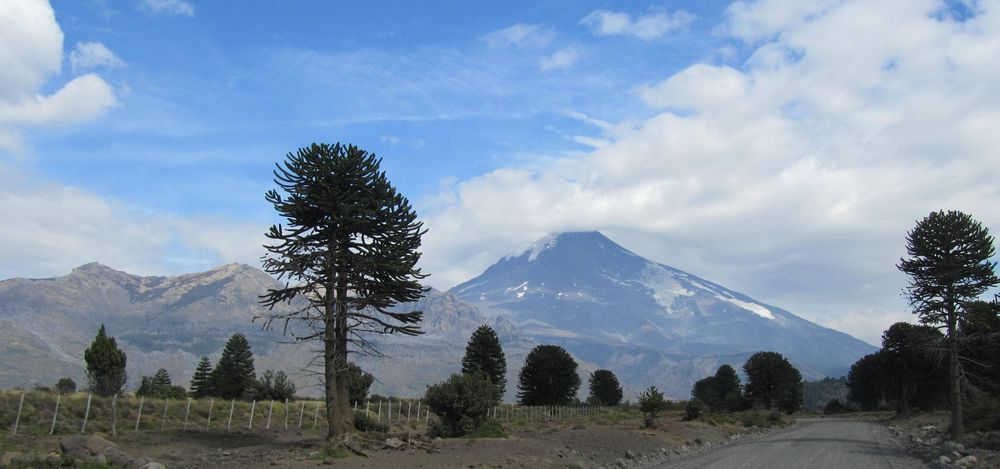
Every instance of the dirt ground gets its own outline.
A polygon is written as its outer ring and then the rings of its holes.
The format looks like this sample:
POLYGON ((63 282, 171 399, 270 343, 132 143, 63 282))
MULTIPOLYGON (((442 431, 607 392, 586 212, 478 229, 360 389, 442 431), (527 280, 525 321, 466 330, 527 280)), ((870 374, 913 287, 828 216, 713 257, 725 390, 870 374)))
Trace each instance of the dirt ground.
POLYGON ((656 430, 642 430, 638 417, 608 423, 554 422, 533 423, 521 426, 505 425, 508 438, 456 439, 432 440, 417 434, 384 434, 363 436, 358 443, 370 457, 351 454, 330 454, 324 441, 314 435, 303 435, 295 432, 249 433, 240 432, 226 433, 213 431, 149 433, 119 439, 117 443, 121 449, 131 454, 145 456, 170 468, 192 468, 207 467, 248 469, 268 467, 320 467, 326 465, 347 468, 478 468, 511 467, 531 468, 596 467, 611 465, 621 460, 629 466, 703 448, 705 443, 718 444, 728 441, 733 434, 746 434, 748 429, 733 425, 711 425, 700 422, 681 422, 679 412, 661 417, 661 427, 656 430), (404 443, 399 449, 385 448, 385 439, 397 437, 404 443))

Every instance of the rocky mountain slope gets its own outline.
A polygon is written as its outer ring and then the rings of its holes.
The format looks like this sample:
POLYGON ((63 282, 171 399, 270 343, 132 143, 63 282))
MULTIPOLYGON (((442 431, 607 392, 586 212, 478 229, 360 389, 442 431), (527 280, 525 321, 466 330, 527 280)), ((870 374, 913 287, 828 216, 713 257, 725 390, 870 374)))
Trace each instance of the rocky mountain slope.
MULTIPOLYGON (((854 360, 875 349, 869 345, 703 279, 639 257, 597 233, 568 233, 547 238, 519 255, 504 258, 477 277, 446 292, 431 289, 422 301, 399 306, 403 310, 423 310, 423 336, 376 336, 371 338, 385 358, 351 357, 378 378, 371 392, 408 396, 421 395, 426 387, 458 371, 468 338, 479 325, 490 324, 499 333, 508 359, 508 400, 515 399, 517 375, 526 353, 540 342, 564 345, 578 360, 585 388, 587 374, 597 368, 610 368, 621 378, 628 397, 652 384, 675 397, 686 397, 693 382, 711 373, 723 362, 738 366, 758 350, 776 350, 788 356, 807 377, 840 376, 854 360)), ((50 384, 64 375, 83 383, 83 352, 103 322, 128 355, 128 372, 131 385, 161 367, 167 368, 176 383, 187 384, 200 355, 216 360, 228 336, 237 331, 246 334, 254 350, 258 373, 268 368, 285 370, 295 377, 303 394, 319 394, 318 377, 308 367, 319 343, 294 344, 278 330, 264 330, 252 319, 265 313, 257 297, 278 282, 252 266, 231 264, 204 272, 171 277, 140 277, 94 263, 75 268, 69 275, 47 279, 13 279, 0 281, 0 387, 50 384)))

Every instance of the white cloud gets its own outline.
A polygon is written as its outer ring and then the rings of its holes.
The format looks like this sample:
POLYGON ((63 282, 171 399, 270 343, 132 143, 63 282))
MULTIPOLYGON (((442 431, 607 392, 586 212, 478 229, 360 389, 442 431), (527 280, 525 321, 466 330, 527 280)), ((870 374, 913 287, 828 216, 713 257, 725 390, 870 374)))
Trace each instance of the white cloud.
POLYGON ((542 70, 553 70, 569 68, 578 60, 579 54, 574 47, 568 47, 555 52, 551 56, 544 57, 540 60, 539 65, 542 70))
POLYGON ((238 262, 259 265, 266 226, 215 218, 154 215, 131 209, 118 202, 102 198, 90 192, 70 186, 26 180, 13 168, 0 166, 0 218, 5 221, 0 231, 0 241, 5 247, 0 253, 0 278, 21 277, 46 277, 64 275, 74 267, 95 261, 136 274, 159 275, 198 271, 229 262, 238 262))
POLYGON ((518 23, 509 27, 488 33, 480 38, 492 47, 536 47, 548 45, 556 35, 555 31, 551 28, 543 25, 522 23, 518 23))
POLYGON ((101 67, 111 68, 121 66, 125 63, 115 55, 105 46, 101 43, 93 42, 86 42, 84 43, 77 43, 75 50, 70 53, 69 58, 71 66, 74 72, 86 70, 101 67))
POLYGON ((155 14, 194 16, 195 10, 192 4, 184 0, 142 0, 141 6, 148 11, 155 14))
POLYGON ((580 20, 579 24, 586 26, 597 36, 631 35, 645 41, 662 37, 667 33, 678 29, 694 20, 694 16, 685 10, 676 10, 672 13, 662 12, 657 12, 633 18, 627 13, 605 10, 595 10, 580 20))
POLYGON ((548 232, 601 229, 639 253, 714 280, 805 317, 875 342, 880 331, 898 319, 911 317, 899 293, 907 279, 894 267, 904 251, 905 233, 930 210, 957 209, 970 213, 995 232, 1000 232, 1000 170, 996 153, 1000 140, 1000 61, 1000 9, 992 5, 965 22, 934 17, 937 1, 845 1, 802 11, 792 0, 735 4, 729 11, 725 29, 754 48, 747 61, 737 68, 698 62, 656 83, 637 89, 638 94, 657 114, 644 120, 601 125, 594 142, 611 142, 585 154, 564 156, 532 169, 506 168, 456 183, 435 199, 436 209, 423 214, 429 231, 425 243, 424 266, 436 286, 447 287, 476 275, 499 257, 548 232))
MULTIPOLYGON (((63 35, 50 5, 44 0, 18 0, 0 3, 0 17, 6 20, 0 31, 0 60, 4 65, 0 70, 0 148, 17 148, 21 143, 20 129, 25 126, 32 126, 75 123, 92 119, 117 103, 111 87, 97 75, 89 74, 77 77, 48 97, 38 92, 47 81, 61 71, 63 35)), ((79 59, 94 60, 93 47, 87 46, 92 52, 80 52, 79 59)), ((109 50, 101 48, 113 57, 109 50)))

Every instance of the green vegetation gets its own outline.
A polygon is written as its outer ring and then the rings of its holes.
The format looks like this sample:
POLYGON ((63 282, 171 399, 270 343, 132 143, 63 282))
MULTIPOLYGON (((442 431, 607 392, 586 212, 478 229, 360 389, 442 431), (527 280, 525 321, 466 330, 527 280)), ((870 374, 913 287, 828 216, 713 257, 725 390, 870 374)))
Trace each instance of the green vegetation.
POLYGON ((108 336, 104 325, 102 324, 94 340, 84 353, 84 359, 86 363, 86 372, 89 388, 93 392, 101 396, 110 396, 121 393, 126 381, 126 354, 118 348, 114 338, 108 336))
POLYGON ((430 429, 435 436, 452 437, 465 435, 481 425, 486 421, 489 412, 497 400, 497 389, 485 374, 479 373, 470 374, 454 374, 446 381, 429 387, 426 392, 424 400, 430 408, 440 419, 440 424, 430 429))
POLYGON ((268 369, 261 376, 255 386, 255 398, 258 400, 275 400, 277 401, 290 400, 295 396, 296 387, 284 371, 275 371, 268 369))
POLYGON ((758 352, 749 358, 743 368, 747 378, 745 389, 745 397, 750 403, 768 409, 779 409, 787 413, 791 413, 799 409, 802 404, 802 391, 803 387, 801 375, 782 355, 776 352, 758 352))
POLYGON ((572 403, 582 382, 577 374, 577 363, 568 352, 560 346, 552 345, 538 345, 530 351, 519 374, 518 399, 521 404, 526 406, 549 405, 568 405, 572 403))
POLYGON ((182 399, 187 397, 187 391, 181 386, 176 386, 172 385, 169 374, 166 369, 160 368, 153 377, 145 376, 142 377, 140 387, 136 390, 136 395, 166 399, 182 399))
POLYGON ((77 388, 76 382, 70 378, 65 377, 58 380, 54 387, 56 392, 60 394, 67 394, 76 392, 77 388))
POLYGON ((194 398, 202 398, 214 395, 214 390, 212 386, 212 366, 207 356, 202 356, 193 375, 190 386, 190 395, 194 398))
POLYGON ((354 428, 347 378, 349 342, 363 349, 374 345, 352 331, 359 329, 376 333, 418 335, 421 311, 399 312, 388 309, 398 303, 415 302, 423 296, 424 289, 418 281, 426 277, 415 265, 420 257, 419 248, 424 230, 408 200, 396 191, 380 167, 381 160, 356 146, 338 144, 314 144, 287 155, 285 161, 276 167, 274 183, 282 190, 269 190, 264 197, 288 223, 272 225, 266 235, 271 243, 264 246, 268 252, 263 261, 264 270, 287 281, 285 288, 268 290, 261 302, 268 307, 299 300, 304 306, 290 313, 274 313, 267 318, 267 324, 274 320, 300 322, 315 328, 315 333, 305 338, 323 342, 324 374, 329 438, 351 432, 354 428))
POLYGON ((655 386, 651 386, 636 396, 639 403, 639 409, 643 416, 643 423, 646 428, 658 428, 658 414, 668 408, 667 404, 662 393, 657 390, 655 386))
POLYGON ((215 396, 224 399, 243 399, 249 396, 256 384, 253 355, 249 344, 244 335, 240 333, 234 333, 228 340, 218 362, 211 375, 211 387, 215 396))
POLYGON ((960 379, 964 373, 959 355, 961 338, 960 322, 966 315, 967 307, 988 289, 1000 283, 1000 279, 994 273, 995 263, 989 262, 995 253, 994 240, 987 229, 969 215, 959 211, 940 211, 931 213, 919 222, 907 235, 907 252, 910 258, 901 260, 897 268, 911 277, 906 291, 910 302, 921 323, 943 328, 948 359, 949 400, 951 411, 951 437, 958 440, 964 433, 960 379))
POLYGON ((488 420, 477 427, 464 436, 471 438, 508 438, 501 423, 495 420, 488 420))
POLYGON ((620 403, 623 396, 623 390, 616 376, 610 370, 600 369, 593 372, 589 377, 590 395, 587 402, 595 405, 614 406, 620 403))
POLYGON ((497 388, 497 400, 494 405, 499 404, 506 389, 506 360, 498 337, 494 330, 487 325, 482 325, 470 337, 462 362, 462 374, 468 374, 479 372, 485 374, 497 388))
POLYGON ((728 365, 721 365, 715 375, 698 381, 694 385, 692 389, 692 398, 699 401, 712 411, 735 411, 740 410, 745 406, 741 393, 741 386, 739 378, 734 369, 728 365))
POLYGON ((374 376, 368 373, 363 371, 360 367, 349 361, 347 371, 345 375, 347 382, 349 398, 351 403, 359 403, 365 401, 370 387, 374 380, 374 376))

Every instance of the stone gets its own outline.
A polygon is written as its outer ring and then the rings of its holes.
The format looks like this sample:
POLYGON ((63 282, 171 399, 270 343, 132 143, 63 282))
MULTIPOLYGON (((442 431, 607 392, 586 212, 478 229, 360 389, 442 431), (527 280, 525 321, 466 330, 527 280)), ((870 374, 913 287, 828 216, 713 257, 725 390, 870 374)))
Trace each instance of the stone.
POLYGON ((398 438, 392 437, 394 438, 389 438, 385 440, 384 444, 385 448, 398 449, 404 446, 404 442, 398 438))
POLYGON ((950 465, 952 460, 947 456, 945 455, 941 455, 938 459, 938 463, 943 466, 945 466, 950 465))
POLYGON ((927 432, 937 431, 937 430, 936 426, 932 425, 929 425, 921 427, 921 430, 927 432))
POLYGON ((53 451, 47 454, 43 460, 48 463, 57 463, 61 461, 63 457, 57 452, 53 451))
POLYGON ((936 446, 940 444, 942 440, 940 438, 936 437, 931 437, 933 438, 928 439, 925 444, 932 446, 936 446))
POLYGON ((86 447, 86 438, 82 435, 70 435, 60 439, 60 449, 63 454, 70 457, 80 459, 90 455, 86 447))
POLYGON ((85 445, 90 454, 96 456, 103 455, 106 448, 114 445, 113 443, 97 435, 92 435, 85 440, 85 445))
POLYGON ((978 462, 977 458, 973 455, 969 455, 957 460, 955 463, 964 468, 975 466, 978 462))
POLYGON ((325 465, 333 465, 334 461, 333 458, 329 457, 327 457, 322 460, 322 464, 325 465))
POLYGON ((131 456, 123 452, 114 446, 110 446, 105 449, 103 455, 109 464, 121 467, 128 467, 133 460, 131 456))
POLYGON ((141 469, 165 469, 165 467, 163 464, 155 462, 150 462, 141 467, 141 469))
POLYGON ((624 455, 626 459, 634 459, 636 458, 636 454, 633 451, 629 450, 625 450, 624 455))
POLYGON ((961 452, 965 450, 965 448, 963 444, 954 441, 949 440, 945 444, 949 450, 959 452, 961 452))

